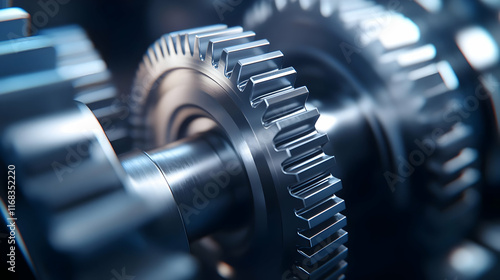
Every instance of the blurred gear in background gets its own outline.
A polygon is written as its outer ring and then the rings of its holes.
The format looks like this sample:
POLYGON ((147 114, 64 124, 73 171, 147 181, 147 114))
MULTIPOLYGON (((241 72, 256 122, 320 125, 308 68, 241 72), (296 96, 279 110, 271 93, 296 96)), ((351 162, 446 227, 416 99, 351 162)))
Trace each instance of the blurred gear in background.
MULTIPOLYGON (((19 182, 17 204, 22 239, 18 235, 19 247, 41 279, 119 279, 126 276, 142 279, 409 279, 498 279, 500 275, 500 79, 500 6, 496 0, 459 1, 296 0, 82 1, 12 1, 30 13, 14 8, 0 10, 0 130, 2 171, 15 164, 19 182), (249 31, 214 24, 244 25, 249 31), (106 62, 97 54, 87 32, 106 62), (86 31, 76 26, 54 27, 77 23, 86 31), (179 32, 175 30, 211 25, 179 32), (157 39, 142 58, 144 50, 157 39)), ((8 6, 10 1, 0 1, 0 9, 8 6)))
POLYGON ((472 1, 417 1, 409 4, 397 1, 327 1, 262 1, 255 4, 245 16, 245 25, 271 41, 286 54, 287 63, 292 63, 303 75, 299 77, 299 84, 308 86, 315 95, 307 101, 318 107, 323 114, 318 123, 318 130, 327 132, 332 140, 329 149, 336 154, 345 186, 344 190, 348 208, 350 239, 351 276, 363 278, 370 277, 379 270, 380 275, 398 275, 406 279, 409 270, 418 278, 425 277, 440 279, 451 276, 443 265, 448 253, 466 237, 477 223, 480 211, 480 196, 478 189, 481 179, 493 177, 485 167, 492 152, 485 148, 497 145, 497 121, 492 113, 498 93, 484 91, 497 83, 481 84, 466 62, 467 55, 479 55, 484 68, 498 68, 498 42, 487 32, 478 32, 474 38, 465 38, 459 33, 455 40, 452 30, 459 30, 463 20, 457 13, 470 11, 469 6, 476 6, 482 19, 498 29, 498 13, 491 10, 486 18, 479 4, 472 1), (363 166, 366 171, 372 166, 381 167, 372 177, 361 177, 348 166, 363 166), (419 6, 449 5, 438 15, 430 15, 419 6), (469 46, 469 54, 457 49, 460 40, 469 46), (353 159, 352 155, 361 150, 360 159, 353 159), (341 133, 346 130, 353 134, 341 133))

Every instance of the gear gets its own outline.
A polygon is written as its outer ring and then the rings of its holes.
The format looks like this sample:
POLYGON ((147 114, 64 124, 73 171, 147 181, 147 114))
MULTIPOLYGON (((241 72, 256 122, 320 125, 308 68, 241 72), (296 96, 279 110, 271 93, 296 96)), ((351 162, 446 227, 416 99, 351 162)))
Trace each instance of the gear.
POLYGON ((128 148, 129 143, 126 119, 128 112, 125 104, 121 104, 116 88, 111 84, 111 75, 106 65, 97 52, 83 29, 77 26, 66 26, 62 27, 42 30, 39 34, 51 38, 55 47, 57 55, 57 67, 61 68, 61 73, 72 77, 73 82, 76 92, 74 99, 87 105, 93 112, 96 116, 111 142, 115 150, 119 153, 125 152, 128 148))
MULTIPOLYGON (((446 251, 463 236, 471 226, 477 213, 478 197, 476 187, 480 177, 477 169, 478 153, 473 140, 474 129, 468 124, 456 119, 453 104, 462 97, 455 72, 447 61, 438 59, 435 46, 424 41, 416 24, 400 12, 400 6, 386 8, 371 1, 259 1, 245 18, 245 25, 271 40, 291 59, 286 62, 297 67, 303 78, 298 81, 308 86, 314 94, 308 101, 323 113, 317 124, 318 129, 327 133, 333 140, 324 150, 335 153, 342 169, 341 177, 349 183, 345 196, 356 205, 348 209, 348 215, 352 218, 351 239, 360 250, 351 248, 352 255, 356 258, 366 255, 367 262, 373 263, 373 257, 367 257, 365 243, 355 235, 364 230, 361 221, 368 223, 380 222, 380 216, 374 217, 376 221, 367 222, 368 212, 398 210, 400 219, 390 223, 399 223, 410 215, 410 224, 398 227, 411 229, 410 236, 417 236, 419 241, 412 251, 419 251, 423 242, 427 251, 446 251), (342 140, 344 130, 333 121, 348 117, 354 124, 368 127, 346 140, 342 140), (376 173, 385 175, 385 179, 376 174, 363 181, 354 170, 362 166, 373 169, 373 165, 384 165, 376 173), (359 187, 368 184, 377 187, 392 184, 393 194, 378 190, 378 196, 369 195, 359 187), (360 160, 352 159, 354 150, 367 151, 360 160), (335 101, 339 100, 353 109, 337 108, 335 101), (372 150, 367 142, 375 143, 372 150), (383 196, 394 197, 393 202, 383 196), (387 203, 397 204, 388 208, 387 203)), ((388 234, 396 229, 382 232, 381 244, 388 234)), ((359 131, 351 126, 349 131, 359 131)))
MULTIPOLYGON (((8 64, 18 63, 13 60, 22 59, 30 60, 35 59, 27 56, 27 52, 35 56, 33 51, 23 49, 23 54, 14 54, 28 44, 37 45, 27 41, 40 42, 46 42, 45 44, 54 48, 57 57, 47 64, 56 69, 66 78, 71 80, 75 89, 74 99, 83 103, 91 108, 105 130, 115 149, 120 153, 129 149, 129 144, 126 118, 128 113, 125 105, 119 102, 116 90, 111 83, 111 76, 104 61, 102 60, 83 30, 77 26, 62 27, 44 30, 30 40, 21 40, 29 34, 29 14, 18 8, 2 9, 3 19, 0 40, 5 40, 12 43, 10 50, 5 44, 5 52, 11 52, 12 61, 8 64)), ((5 69, 10 76, 15 73, 10 69, 5 69)), ((37 61, 41 60, 36 56, 37 61)), ((9 53, 5 53, 6 58, 9 53)), ((48 62, 52 58, 47 58, 48 62)))
MULTIPOLYGON (((143 278, 145 271, 164 269, 157 264, 173 253, 187 253, 195 241, 210 234, 223 247, 233 248, 223 257, 231 259, 241 278, 255 278, 239 268, 242 263, 263 266, 273 279, 281 275, 309 279, 341 277, 345 267, 347 233, 342 229, 346 222, 341 212, 345 202, 334 194, 341 188, 341 181, 331 175, 333 157, 324 154, 322 148, 329 137, 316 131, 314 125, 319 115, 316 109, 305 109, 307 89, 293 87, 295 72, 292 68, 281 68, 282 53, 276 52, 266 53, 267 40, 253 41, 254 32, 242 32, 241 27, 229 28, 221 25, 170 34, 153 45, 139 71, 133 98, 140 102, 131 108, 136 125, 141 119, 156 125, 148 129, 144 123, 135 130, 139 145, 156 150, 128 154, 118 160, 100 125, 87 106, 72 101, 76 91, 81 93, 86 79, 102 72, 79 68, 88 63, 66 58, 67 43, 59 43, 51 36, 35 36, 23 41, 10 41, 5 48, 22 47, 23 52, 12 52, 0 58, 9 62, 36 51, 42 52, 44 60, 10 69, 2 80, 3 87, 0 92, 2 111, 2 139, 0 149, 3 162, 16 165, 20 180, 18 203, 25 205, 19 225, 28 249, 25 257, 33 259, 34 268, 41 279, 95 279, 123 264, 143 278), (12 107, 24 104, 26 99, 33 101, 25 111, 13 112, 12 107), (198 210, 188 205, 196 205, 202 195, 212 198, 198 210), (245 225, 232 228, 233 213, 238 213, 237 222, 245 225), (45 107, 35 106, 42 101, 56 101, 45 107), (156 96, 145 89, 167 93, 163 96, 156 96), (178 74, 188 79, 196 76, 195 80, 177 80, 178 74), (231 176, 220 173, 230 167, 231 176), (162 128, 162 121, 172 124, 162 128), (33 219, 33 206, 38 215, 33 219), (151 113, 156 121, 148 119, 151 113)), ((92 81, 84 89, 95 88, 92 81)), ((87 44, 75 44, 83 48, 87 44)))
POLYGON ((264 228, 275 228, 277 222, 273 216, 277 206, 281 217, 281 234, 284 241, 273 240, 272 236, 257 236, 267 239, 270 246, 266 252, 282 242, 281 271, 282 276, 296 275, 302 279, 335 279, 341 277, 346 267, 345 259, 347 234, 342 228, 345 224, 345 217, 339 213, 344 209, 344 201, 334 194, 341 188, 341 181, 330 174, 330 167, 333 157, 324 155, 322 148, 328 141, 327 135, 316 132, 314 125, 319 116, 317 109, 305 109, 305 102, 308 92, 305 87, 293 88, 296 74, 294 68, 281 68, 282 55, 280 51, 268 52, 269 44, 266 40, 252 41, 255 34, 238 27, 228 28, 222 24, 168 34, 153 44, 146 54, 138 72, 132 96, 135 103, 131 108, 131 122, 134 128, 133 137, 137 146, 141 148, 154 148, 215 127, 221 131, 237 151, 247 170, 254 200, 254 216, 253 231, 260 234, 264 228), (263 217, 262 206, 267 208, 263 217))

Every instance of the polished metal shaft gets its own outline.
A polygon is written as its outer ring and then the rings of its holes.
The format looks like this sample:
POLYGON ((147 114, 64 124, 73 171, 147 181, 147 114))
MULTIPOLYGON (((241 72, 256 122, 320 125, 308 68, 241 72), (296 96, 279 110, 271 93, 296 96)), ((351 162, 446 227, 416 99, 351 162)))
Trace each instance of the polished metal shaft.
POLYGON ((173 237, 180 237, 185 230, 188 241, 192 241, 222 229, 241 223, 242 217, 248 216, 244 213, 248 210, 248 181, 246 173, 238 157, 231 146, 219 135, 215 133, 204 133, 204 134, 179 141, 161 148, 147 152, 142 152, 127 156, 122 159, 122 163, 132 183, 132 191, 141 196, 148 196, 153 201, 157 198, 165 197, 161 201, 166 219, 161 232, 166 232, 173 237))

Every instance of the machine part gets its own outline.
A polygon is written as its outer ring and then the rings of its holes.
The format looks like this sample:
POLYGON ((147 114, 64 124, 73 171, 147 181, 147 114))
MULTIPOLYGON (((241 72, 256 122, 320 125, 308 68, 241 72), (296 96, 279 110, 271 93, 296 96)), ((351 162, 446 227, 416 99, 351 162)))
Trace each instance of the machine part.
MULTIPOLYGON (((29 34, 29 14, 17 8, 0 9, 0 37, 9 39, 0 42, 0 64, 10 66, 0 69, 0 131, 2 136, 1 161, 3 167, 13 163, 21 178, 19 188, 22 193, 17 199, 18 212, 1 211, 5 219, 15 214, 21 217, 16 224, 21 233, 16 236, 19 246, 34 273, 42 279, 97 279, 109 274, 113 269, 118 270, 128 261, 130 268, 141 266, 150 273, 157 271, 158 267, 151 267, 153 261, 163 262, 172 257, 172 251, 165 252, 155 247, 148 249, 134 232, 127 231, 127 226, 137 226, 139 216, 128 215, 124 220, 122 216, 145 208, 143 215, 151 214, 153 206, 134 198, 127 199, 120 191, 129 184, 125 174, 95 116, 83 104, 74 105, 73 97, 100 95, 90 90, 98 83, 90 79, 96 71, 104 71, 105 64, 95 56, 89 65, 72 59, 65 54, 65 44, 55 38, 55 34, 24 37, 29 34), (105 255, 84 255, 124 232, 130 235, 119 240, 126 250, 116 246, 108 249, 105 255), (122 221, 115 227, 109 226, 118 220, 122 221), (85 203, 92 198, 96 199, 93 204, 85 203), (52 258, 60 260, 53 263, 52 258)), ((80 39, 72 42, 72 51, 85 49, 90 52, 88 40, 80 39)), ((185 263, 190 276, 196 273, 196 265, 192 260, 185 263)), ((186 279, 188 273, 173 269, 181 279, 186 279)), ((6 204, 2 203, 2 210, 7 210, 6 204)))
MULTIPOLYGON (((305 108, 308 89, 292 87, 296 72, 293 68, 281 68, 282 53, 276 52, 266 53, 267 40, 253 41, 254 33, 218 25, 166 35, 152 46, 140 67, 133 97, 137 103, 132 107, 137 143, 150 151, 130 153, 118 159, 95 116, 87 107, 72 100, 74 91, 79 91, 77 80, 56 68, 57 50, 47 39, 51 56, 46 61, 51 74, 62 81, 67 88, 41 87, 36 84, 51 81, 41 71, 35 73, 33 91, 20 94, 13 90, 26 85, 18 81, 23 75, 4 78, 0 104, 6 117, 2 125, 1 157, 3 162, 15 165, 20 178, 18 203, 23 205, 18 225, 26 242, 26 257, 33 259, 34 272, 42 279, 98 279, 117 268, 124 267, 136 276, 149 272, 174 254, 187 254, 193 242, 203 237, 215 240, 224 249, 218 266, 233 267, 238 279, 254 279, 260 275, 259 267, 266 270, 267 278, 333 279, 342 278, 345 267, 347 233, 342 229, 346 222, 341 212, 345 202, 334 194, 341 188, 341 181, 331 175, 333 157, 324 154, 322 148, 329 138, 315 129, 318 110, 305 108), (12 109, 26 100, 56 101, 50 109, 33 106, 16 114, 12 109)), ((48 38, 40 37, 29 38, 38 43, 48 38)))
POLYGON ((430 40, 434 40, 441 56, 448 60, 456 71, 458 75, 460 86, 467 95, 463 103, 459 104, 463 118, 469 118, 469 115, 480 115, 481 120, 474 123, 475 128, 483 128, 483 134, 476 132, 477 136, 484 139, 481 152, 486 158, 482 168, 485 181, 484 196, 485 202, 483 207, 494 209, 499 204, 495 200, 500 192, 500 174, 496 171, 500 157, 500 88, 500 69, 499 65, 500 57, 500 38, 498 10, 494 8, 494 1, 457 1, 453 3, 449 1, 443 1, 441 9, 434 11, 429 11, 413 3, 406 3, 404 8, 410 12, 410 17, 420 26, 426 29, 422 36, 430 40))
POLYGON ((314 94, 307 101, 322 112, 316 128, 328 134, 333 141, 324 150, 336 154, 340 173, 346 185, 344 197, 352 203, 347 211, 351 221, 349 228, 352 242, 350 255, 362 264, 351 263, 353 277, 364 277, 393 270, 394 266, 391 262, 405 262, 402 258, 394 259, 392 251, 404 250, 413 257, 417 255, 443 255, 467 233, 473 225, 478 213, 479 197, 476 187, 480 179, 478 168, 479 153, 473 135, 478 131, 467 122, 458 117, 454 103, 464 98, 454 70, 448 61, 441 59, 434 45, 424 39, 418 26, 401 12, 401 7, 386 7, 371 1, 259 1, 245 17, 245 25, 270 40, 287 55, 285 63, 295 65, 301 74, 297 83, 307 85, 314 94), (358 176, 360 170, 374 170, 366 176, 358 176), (386 226, 384 230, 373 230, 374 223, 386 226), (403 238, 411 238, 411 250, 407 250, 409 240, 403 238), (385 251, 387 258, 380 258, 381 251, 385 251), (384 216, 372 214, 382 212, 384 216))
POLYGON ((108 70, 106 64, 99 55, 83 29, 78 26, 66 26, 63 27, 41 30, 39 34, 50 38, 55 46, 57 55, 57 64, 62 74, 67 75, 72 79, 76 92, 74 99, 85 104, 91 109, 98 119, 113 147, 117 153, 122 153, 126 151, 130 148, 130 142, 128 135, 126 118, 128 117, 128 107, 121 101, 116 89, 111 82, 111 74, 108 70))
MULTIPOLYGON (((245 240, 232 244, 225 241, 232 238, 215 238, 229 252, 245 251, 245 255, 260 256, 252 261, 252 271, 240 273, 238 277, 248 278, 263 277, 253 274, 260 270, 255 267, 267 267, 273 279, 281 274, 285 277, 296 274, 303 279, 340 278, 346 267, 345 263, 347 234, 342 228, 345 224, 345 217, 339 213, 344 209, 344 201, 334 194, 341 188, 341 181, 330 174, 333 157, 324 154, 322 148, 328 141, 326 134, 316 132, 314 125, 319 116, 317 109, 305 109, 305 102, 308 92, 306 88, 293 88, 296 73, 293 68, 281 68, 282 52, 267 52, 270 43, 265 40, 253 41, 255 34, 239 27, 227 28, 224 24, 167 34, 151 46, 139 69, 132 96, 135 103, 131 108, 132 115, 133 137, 137 147, 144 149, 155 148, 200 133, 215 129, 224 136, 234 149, 246 172, 250 188, 252 208, 245 240), (272 267, 269 258, 263 256, 273 256, 272 267), (275 275, 276 262, 280 270, 275 275)), ((228 255, 222 259, 239 269, 241 256, 228 255)))
MULTIPOLYGON (((130 142, 127 137, 128 136, 126 119, 128 115, 127 106, 119 101, 117 91, 111 83, 111 76, 105 63, 95 50, 93 45, 83 30, 77 26, 69 26, 43 30, 37 35, 33 36, 32 40, 26 38, 30 33, 30 16, 24 10, 17 8, 0 9, 0 41, 6 41, 3 48, 4 59, 10 58, 2 65, 11 65, 15 67, 22 67, 21 65, 30 63, 35 60, 34 64, 40 63, 39 53, 32 51, 28 46, 34 42, 44 42, 55 49, 56 58, 49 57, 44 60, 48 61, 52 59, 55 64, 50 66, 58 71, 67 79, 71 80, 75 90, 74 99, 83 103, 93 110, 117 152, 122 153, 129 149, 130 142)), ((13 75, 21 73, 6 67, 2 69, 0 75, 13 75)))

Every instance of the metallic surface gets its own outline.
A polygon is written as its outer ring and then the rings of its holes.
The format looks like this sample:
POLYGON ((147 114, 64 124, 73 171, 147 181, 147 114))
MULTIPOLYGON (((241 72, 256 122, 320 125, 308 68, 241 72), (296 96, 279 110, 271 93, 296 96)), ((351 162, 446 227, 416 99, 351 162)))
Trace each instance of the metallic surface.
POLYGON ((342 228, 346 219, 338 212, 344 209, 344 202, 333 194, 340 189, 340 181, 330 174, 332 158, 324 154, 321 147, 328 141, 326 135, 316 132, 314 125, 319 115, 315 109, 305 109, 304 104, 307 94, 306 88, 293 88, 296 72, 291 68, 281 68, 282 54, 278 52, 267 52, 269 43, 265 40, 253 41, 254 32, 244 32, 240 27, 226 28, 224 24, 167 34, 151 46, 139 69, 131 99, 135 101, 131 108, 132 115, 131 122, 135 129, 133 136, 138 147, 145 148, 157 147, 194 134, 217 128, 227 140, 237 153, 247 174, 252 195, 252 220, 246 225, 248 229, 244 240, 228 245, 228 238, 219 239, 219 245, 225 247, 222 259, 235 267, 239 277, 251 279, 257 277, 257 270, 266 269, 270 277, 297 275, 304 277, 340 277, 346 266, 345 259, 347 234, 342 228), (242 266, 246 259, 246 264, 253 258, 254 267, 242 266), (245 252, 237 255, 229 255, 235 252, 245 252))
POLYGON ((338 175, 343 178, 346 186, 344 195, 351 204, 347 213, 353 219, 349 226, 352 240, 351 255, 358 262, 353 264, 350 276, 359 277, 390 271, 404 273, 405 269, 393 270, 394 263, 405 261, 393 257, 395 252, 403 250, 413 258, 422 255, 443 255, 471 229, 478 214, 480 196, 476 189, 480 179, 478 143, 474 138, 482 129, 471 126, 471 120, 461 121, 452 105, 466 97, 459 87, 457 75, 450 63, 436 54, 436 47, 428 42, 417 25, 405 15, 398 3, 377 4, 371 1, 259 1, 247 14, 245 20, 246 26, 256 30, 258 35, 271 39, 286 55, 286 63, 299 68, 299 83, 308 86, 314 94, 307 102, 319 108, 322 114, 316 128, 328 134, 332 140, 326 151, 335 153, 340 167, 338 175), (370 170, 363 176, 359 176, 359 170, 370 170), (401 245, 418 239, 415 245, 401 245))

